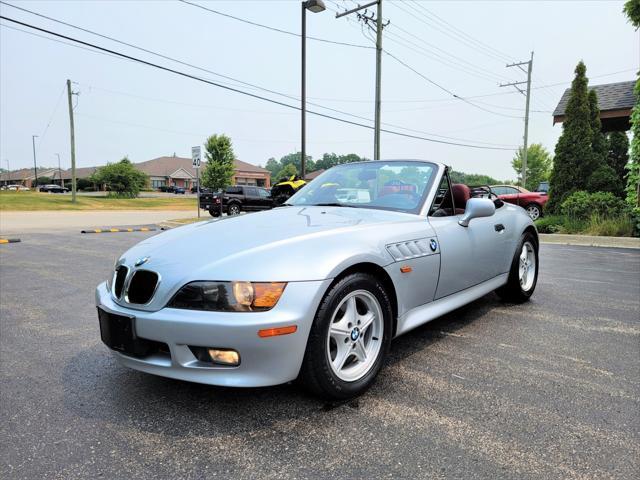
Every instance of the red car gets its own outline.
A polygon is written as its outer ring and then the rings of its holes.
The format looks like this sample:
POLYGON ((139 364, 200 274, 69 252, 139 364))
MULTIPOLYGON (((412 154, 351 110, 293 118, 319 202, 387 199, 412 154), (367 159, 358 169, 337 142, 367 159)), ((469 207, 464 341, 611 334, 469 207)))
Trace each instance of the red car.
POLYGON ((548 200, 548 196, 546 192, 531 192, 519 186, 505 185, 490 186, 493 193, 495 193, 499 198, 505 202, 518 205, 525 209, 529 215, 531 219, 535 221, 543 215, 543 210, 544 206, 548 200))

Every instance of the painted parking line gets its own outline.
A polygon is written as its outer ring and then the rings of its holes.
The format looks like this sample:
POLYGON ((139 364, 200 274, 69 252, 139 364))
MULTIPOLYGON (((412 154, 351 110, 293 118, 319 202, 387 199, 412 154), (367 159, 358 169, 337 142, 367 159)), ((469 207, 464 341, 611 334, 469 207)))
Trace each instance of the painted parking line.
POLYGON ((154 227, 139 227, 135 228, 116 228, 94 229, 86 229, 80 231, 84 234, 95 233, 108 233, 131 232, 146 232, 157 231, 158 229, 154 227))
POLYGON ((21 242, 21 239, 17 238, 8 239, 6 238, 0 238, 0 244, 13 243, 17 243, 21 242))

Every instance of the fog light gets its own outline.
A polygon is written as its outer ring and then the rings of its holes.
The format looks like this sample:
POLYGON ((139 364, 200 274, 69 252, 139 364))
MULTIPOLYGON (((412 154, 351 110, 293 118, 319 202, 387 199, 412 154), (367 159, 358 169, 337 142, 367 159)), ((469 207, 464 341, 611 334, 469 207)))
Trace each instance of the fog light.
POLYGON ((215 363, 226 365, 236 366, 240 364, 240 357, 238 352, 234 350, 222 349, 209 349, 208 352, 211 360, 215 363))

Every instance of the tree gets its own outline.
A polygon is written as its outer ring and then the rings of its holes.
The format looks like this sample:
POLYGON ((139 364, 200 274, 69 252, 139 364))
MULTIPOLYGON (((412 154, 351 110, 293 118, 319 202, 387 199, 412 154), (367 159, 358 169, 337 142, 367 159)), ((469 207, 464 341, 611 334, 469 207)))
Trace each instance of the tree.
POLYGON ((491 185, 501 184, 505 183, 491 177, 487 175, 479 174, 469 174, 452 170, 449 172, 452 183, 470 185, 470 186, 491 185))
POLYGON ((598 100, 596 91, 593 89, 588 93, 590 114, 590 121, 592 132, 592 153, 590 161, 580 162, 580 177, 587 180, 587 188, 591 178, 597 171, 606 171, 601 168, 607 164, 607 159, 608 149, 607 140, 602 130, 598 100))
POLYGON ((276 179, 276 175, 282 167, 279 161, 272 157, 272 158, 268 159, 268 160, 264 168, 268 170, 269 170, 272 179, 276 179))
POLYGON ((215 134, 208 137, 205 142, 205 155, 207 162, 201 175, 201 181, 203 186, 214 190, 220 190, 225 188, 231 184, 234 173, 234 166, 235 156, 230 138, 223 134, 219 135, 215 134))
POLYGON ((620 178, 612 167, 606 164, 603 164, 596 169, 589 178, 587 185, 587 191, 592 193, 599 192, 607 192, 612 193, 617 196, 622 196, 623 190, 623 184, 620 178))
POLYGON ((294 175, 298 175, 298 170, 293 163, 288 163, 279 171, 273 179, 275 181, 272 183, 279 183, 283 178, 288 178, 294 175))
POLYGON ((588 178, 580 175, 581 169, 581 162, 592 160, 592 132, 589 99, 587 88, 586 67, 581 60, 576 67, 574 79, 572 83, 569 99, 565 112, 565 119, 562 133, 556 145, 554 162, 550 180, 549 202, 546 207, 550 211, 557 211, 565 198, 574 191, 585 189, 588 178))
POLYGON ((620 131, 610 132, 608 139, 608 144, 607 163, 615 172, 621 182, 624 180, 627 174, 626 166, 629 160, 629 140, 625 132, 620 131))
POLYGON ((628 174, 627 174, 626 197, 627 201, 634 209, 635 214, 640 216, 640 77, 636 83, 634 91, 636 100, 631 116, 631 126, 632 138, 630 154, 630 161, 627 166, 628 174))
POLYGON ((317 161, 315 165, 316 169, 328 169, 334 166, 346 163, 350 163, 363 161, 367 161, 367 159, 356 154, 352 153, 344 155, 338 155, 334 153, 325 153, 321 159, 317 161))
MULTIPOLYGON (((549 152, 539 143, 535 143, 528 146, 527 153, 527 169, 526 176, 527 180, 524 188, 533 191, 536 189, 541 181, 547 181, 550 175, 553 161, 549 152)), ((512 167, 517 174, 521 174, 524 151, 522 146, 516 153, 511 163, 512 167)), ((521 183, 521 178, 518 179, 521 183)))
POLYGON ((626 14, 629 20, 636 29, 640 28, 640 0, 627 0, 623 8, 624 13, 626 14))
POLYGON ((148 184, 149 180, 148 176, 136 168, 126 156, 122 160, 116 163, 107 164, 106 166, 98 168, 90 177, 90 181, 95 184, 107 186, 110 196, 133 198, 137 197, 140 191, 148 184))

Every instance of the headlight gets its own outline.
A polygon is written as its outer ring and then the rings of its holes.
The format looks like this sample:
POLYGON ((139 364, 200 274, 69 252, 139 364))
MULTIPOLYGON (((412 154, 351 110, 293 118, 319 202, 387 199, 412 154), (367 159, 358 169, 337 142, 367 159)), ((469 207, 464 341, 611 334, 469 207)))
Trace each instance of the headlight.
POLYGON ((227 311, 231 312, 246 311, 267 311, 275 306, 287 285, 283 282, 231 282, 197 281, 183 286, 166 306, 173 308, 212 311, 227 311))

